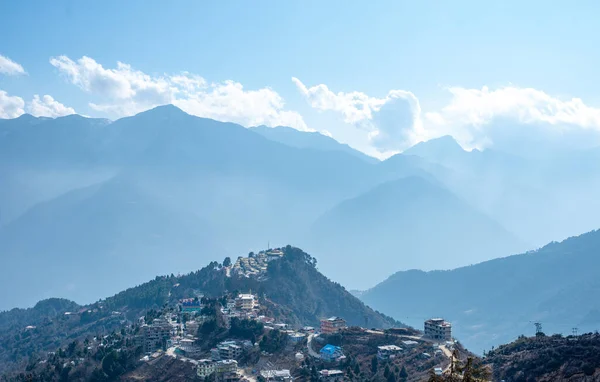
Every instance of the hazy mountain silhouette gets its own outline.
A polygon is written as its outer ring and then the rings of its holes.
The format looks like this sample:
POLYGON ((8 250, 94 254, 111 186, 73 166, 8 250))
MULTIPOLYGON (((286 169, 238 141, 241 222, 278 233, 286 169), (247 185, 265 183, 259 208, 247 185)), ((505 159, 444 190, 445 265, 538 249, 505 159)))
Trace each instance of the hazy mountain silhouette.
POLYGON ((415 155, 431 163, 443 166, 447 171, 440 171, 433 167, 427 168, 444 186, 509 229, 533 248, 553 240, 558 240, 597 228, 600 209, 600 200, 594 196, 600 191, 600 163, 597 149, 581 150, 552 150, 548 147, 531 147, 531 151, 546 152, 543 156, 529 154, 525 148, 518 152, 503 152, 494 147, 481 151, 477 150, 465 151, 451 137, 447 136, 420 143, 405 151, 405 155, 415 155))
POLYGON ((353 288, 372 285, 390 273, 388 269, 444 269, 505 255, 523 249, 523 244, 493 220, 477 211, 459 198, 441 187, 419 177, 408 177, 382 184, 359 196, 342 202, 322 216, 312 227, 312 244, 322 260, 320 265, 324 272, 353 288), (350 264, 340 268, 341 263, 350 264))
POLYGON ((377 170, 376 166, 345 152, 294 148, 265 138, 239 125, 191 116, 172 106, 165 106, 112 122, 73 116, 47 120, 26 117, 2 122, 0 128, 3 133, 1 143, 3 160, 0 170, 5 185, 0 192, 0 213, 2 220, 0 247, 12 275, 0 282, 4 289, 20 278, 33 278, 29 286, 3 297, 0 309, 31 303, 50 294, 69 297, 85 302, 118 290, 137 280, 157 273, 185 271, 211 259, 245 252, 271 244, 296 242, 315 219, 340 201, 365 191, 374 185, 397 177, 394 173, 377 170), (121 276, 122 272, 136 274, 136 280, 121 276), (105 274, 114 274, 115 278, 107 283, 105 274), (31 268, 23 267, 27 263, 41 265, 31 268))
POLYGON ((545 333, 571 333, 571 328, 578 327, 580 333, 600 329, 600 303, 597 298, 600 288, 597 271, 600 266, 600 259, 597 255, 600 250, 600 231, 594 231, 556 243, 552 243, 534 252, 497 259, 448 271, 405 271, 396 273, 383 282, 360 295, 361 299, 374 308, 412 325, 422 325, 421 318, 441 315, 453 322, 453 333, 470 349, 480 353, 494 345, 512 340, 521 334, 531 334, 535 332, 533 322, 542 322, 545 333), (398 298, 399 291, 409 291, 398 298))
POLYGON ((433 152, 428 158, 415 155, 397 155, 383 162, 374 161, 326 136, 283 128, 248 128, 189 115, 170 104, 113 122, 74 115, 54 119, 25 116, 0 122, 0 247, 10 277, 0 279, 0 286, 6 293, 0 300, 0 309, 26 305, 50 295, 73 298, 82 304, 124 288, 131 282, 129 276, 106 281, 105 274, 112 274, 119 261, 124 261, 123 272, 133 272, 140 280, 162 272, 186 271, 212 259, 242 253, 270 244, 279 245, 290 243, 310 249, 319 258, 322 271, 354 288, 373 285, 394 270, 421 267, 425 269, 456 266, 513 253, 514 245, 521 243, 509 231, 530 243, 530 233, 559 236, 594 223, 599 202, 592 195, 597 186, 588 174, 596 171, 592 163, 575 171, 569 169, 598 155, 594 150, 558 162, 564 164, 537 177, 525 159, 493 151, 465 152, 450 138, 424 143, 410 153, 433 152), (547 192, 548 185, 556 185, 567 173, 573 181, 573 188, 567 182, 559 189, 565 193, 547 192), (456 162, 432 157, 437 146, 461 160, 456 162), (14 280, 36 279, 24 290, 11 290, 14 280), (43 267, 52 263, 54 274, 43 267), (400 180, 412 176, 423 179, 400 180), (29 268, 25 264, 45 264, 29 268))
POLYGON ((377 163, 378 160, 350 147, 346 144, 340 143, 334 139, 318 132, 303 132, 289 127, 279 126, 273 128, 264 126, 251 127, 251 130, 271 140, 285 144, 292 147, 331 151, 341 151, 347 153, 371 163, 377 163))

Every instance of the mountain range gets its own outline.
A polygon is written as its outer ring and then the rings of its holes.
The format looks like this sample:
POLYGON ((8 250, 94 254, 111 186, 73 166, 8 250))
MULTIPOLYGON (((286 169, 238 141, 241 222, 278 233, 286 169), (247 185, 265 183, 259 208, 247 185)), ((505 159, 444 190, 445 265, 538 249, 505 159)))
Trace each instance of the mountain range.
POLYGON ((593 231, 561 242, 553 242, 535 251, 492 260, 447 271, 433 271, 427 272, 416 270, 398 272, 376 286, 360 294, 360 298, 372 307, 414 326, 421 325, 425 317, 442 316, 453 323, 453 334, 474 352, 481 353, 501 343, 509 342, 521 335, 535 333, 534 323, 539 322, 546 334, 561 333, 570 334, 575 327, 581 333, 600 330, 600 304, 597 298, 600 288, 597 272, 600 266, 600 231, 593 231))
POLYGON ((59 296, 85 303, 116 292, 156 274, 186 272, 216 257, 230 256, 271 245, 293 242, 320 257, 319 270, 352 289, 367 289, 396 271, 412 269, 450 269, 534 248, 546 242, 596 228, 600 202, 594 196, 600 184, 596 149, 539 161, 494 150, 464 151, 450 136, 427 142, 380 162, 319 133, 302 132, 284 127, 244 127, 189 115, 169 104, 115 122, 73 115, 54 119, 25 116, 0 122, 0 244, 6 275, 0 281, 0 309, 30 306, 40 299, 59 296))

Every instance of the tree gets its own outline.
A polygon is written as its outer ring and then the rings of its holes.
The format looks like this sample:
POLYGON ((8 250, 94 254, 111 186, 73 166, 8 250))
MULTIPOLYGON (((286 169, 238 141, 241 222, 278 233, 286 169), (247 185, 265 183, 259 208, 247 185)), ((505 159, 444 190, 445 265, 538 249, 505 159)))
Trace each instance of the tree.
POLYGON ((373 357, 371 363, 371 370, 373 374, 375 374, 377 373, 378 365, 378 361, 377 357, 373 357))
POLYGON ((387 382, 396 382, 396 378, 394 373, 389 373, 387 378, 387 382))
POLYGON ((449 375, 439 376, 435 374, 434 370, 430 370, 428 382, 456 382, 460 381, 465 382, 479 382, 488 381, 490 377, 489 369, 486 366, 475 363, 473 357, 468 357, 464 364, 459 361, 458 354, 455 349, 449 375))
POLYGON ((232 266, 231 265, 231 259, 230 257, 226 257, 223 262, 223 266, 226 267, 232 266))
POLYGON ((405 366, 402 366, 402 368, 399 373, 400 380, 402 381, 406 381, 408 377, 408 374, 406 369, 405 366))
POLYGON ((389 377, 390 371, 389 367, 387 364, 384 370, 384 377, 387 378, 389 377))

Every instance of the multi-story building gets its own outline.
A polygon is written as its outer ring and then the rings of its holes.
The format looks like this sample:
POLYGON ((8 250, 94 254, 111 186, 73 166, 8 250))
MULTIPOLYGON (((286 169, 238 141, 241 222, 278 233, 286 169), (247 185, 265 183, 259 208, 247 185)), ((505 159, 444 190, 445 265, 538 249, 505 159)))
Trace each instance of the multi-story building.
POLYGON ((230 359, 224 359, 226 360, 217 361, 216 363, 215 370, 218 374, 231 373, 237 373, 238 368, 238 364, 236 360, 230 359))
POLYGON ((256 299, 254 295, 250 294, 239 294, 235 301, 235 305, 236 309, 243 310, 251 310, 255 308, 257 304, 256 303, 256 299))
POLYGON ((227 359, 237 359, 243 353, 243 348, 234 341, 225 341, 218 344, 217 346, 219 358, 224 360, 227 359))
POLYGON ((396 357, 396 355, 402 351, 402 348, 399 347, 395 345, 387 345, 383 346, 378 346, 378 350, 377 357, 382 360, 392 359, 396 357))
POLYGON ((338 331, 347 327, 345 320, 339 317, 334 316, 326 319, 322 319, 320 329, 322 333, 326 334, 330 334, 338 332, 338 331))
POLYGON ((452 339, 451 328, 451 323, 448 322, 441 318, 431 318, 433 319, 426 320, 424 324, 424 335, 427 337, 438 340, 450 341, 452 339))
POLYGON ((170 338, 171 329, 171 325, 167 321, 159 319, 154 319, 152 324, 142 326, 143 349, 145 353, 151 352, 160 348, 165 348, 167 340, 170 338))
POLYGON ((215 372, 216 368, 216 363, 211 360, 207 359, 202 359, 198 361, 197 368, 197 375, 202 378, 204 378, 210 375, 215 372))

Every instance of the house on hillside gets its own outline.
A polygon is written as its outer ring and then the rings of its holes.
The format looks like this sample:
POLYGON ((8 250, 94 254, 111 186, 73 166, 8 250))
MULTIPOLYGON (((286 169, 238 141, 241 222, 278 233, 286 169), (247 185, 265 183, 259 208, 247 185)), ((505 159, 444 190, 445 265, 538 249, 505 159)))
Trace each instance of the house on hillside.
POLYGON ((186 298, 188 299, 184 299, 180 300, 181 311, 184 313, 191 313, 200 312, 203 306, 202 307, 201 301, 197 298, 186 298))
POLYGON ((320 351, 320 358, 325 361, 329 362, 334 361, 344 356, 341 347, 332 345, 330 344, 326 344, 320 351))
POLYGON ((448 341, 452 340, 452 335, 451 331, 452 325, 448 322, 441 318, 431 318, 433 319, 426 320, 424 324, 424 335, 432 339, 448 341))
POLYGON ((261 377, 265 379, 267 381, 293 381, 293 377, 291 375, 290 370, 285 369, 283 370, 264 370, 260 372, 261 377))
POLYGON ((377 357, 382 360, 386 360, 395 358, 397 354, 401 352, 402 350, 403 349, 395 345, 386 345, 384 346, 378 346, 378 348, 377 357))
POLYGON ((329 318, 321 320, 321 324, 320 328, 322 333, 326 334, 330 334, 335 333, 342 329, 346 329, 347 325, 345 320, 339 317, 334 316, 329 318))
POLYGON ((197 374, 200 378, 204 378, 210 375, 215 372, 216 368, 216 364, 214 361, 207 359, 201 359, 197 361, 197 374))
POLYGON ((323 370, 319 371, 319 380, 323 381, 334 382, 340 382, 344 381, 344 375, 343 371, 339 370, 323 370))
POLYGON ((239 310, 251 310, 255 308, 257 304, 255 296, 251 294, 239 294, 237 298, 235 300, 235 308, 239 310))

